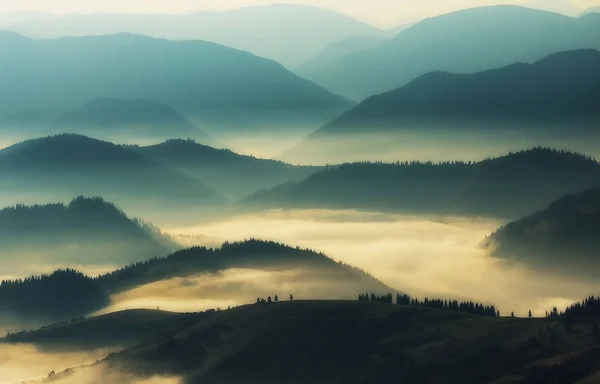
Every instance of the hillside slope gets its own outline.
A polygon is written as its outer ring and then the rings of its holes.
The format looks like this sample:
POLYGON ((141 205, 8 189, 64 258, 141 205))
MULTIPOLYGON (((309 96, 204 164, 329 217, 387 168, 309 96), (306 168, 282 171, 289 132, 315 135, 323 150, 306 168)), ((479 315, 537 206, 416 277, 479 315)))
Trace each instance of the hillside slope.
POLYGON ((447 383, 451 384, 500 382, 530 384, 538 382, 553 383, 547 379, 566 376, 578 380, 594 373, 599 367, 592 360, 598 356, 590 323, 580 322, 573 325, 573 331, 568 333, 558 319, 537 319, 489 318, 443 310, 377 303, 350 301, 294 301, 268 305, 250 305, 214 313, 197 323, 159 342, 143 344, 112 356, 92 368, 106 375, 113 369, 148 377, 155 375, 178 376, 189 382, 270 384, 275 383, 398 383, 447 383))

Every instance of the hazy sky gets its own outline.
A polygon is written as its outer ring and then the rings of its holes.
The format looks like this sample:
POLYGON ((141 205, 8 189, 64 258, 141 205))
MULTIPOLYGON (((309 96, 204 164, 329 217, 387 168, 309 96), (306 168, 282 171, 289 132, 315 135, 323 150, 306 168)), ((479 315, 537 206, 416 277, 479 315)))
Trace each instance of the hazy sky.
MULTIPOLYGON (((274 0, 221 0, 217 1, 209 0, 51 0, 0 0, 0 13, 21 10, 31 10, 58 13, 83 13, 98 12, 133 13, 175 13, 213 9, 228 9, 254 5, 274 4, 274 0)), ((283 0, 279 2, 308 4, 336 9, 353 16, 376 23, 387 24, 426 17, 464 8, 503 3, 520 4, 543 3, 563 3, 569 0, 506 0, 502 1, 494 0, 295 0, 289 1, 283 0)), ((574 5, 583 9, 600 4, 600 0, 571 0, 574 5)))

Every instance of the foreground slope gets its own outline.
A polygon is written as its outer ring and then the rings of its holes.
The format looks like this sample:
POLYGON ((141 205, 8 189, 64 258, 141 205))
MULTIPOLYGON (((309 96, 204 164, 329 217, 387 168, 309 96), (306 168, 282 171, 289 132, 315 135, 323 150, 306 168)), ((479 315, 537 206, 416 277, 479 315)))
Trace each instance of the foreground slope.
POLYGON ((568 152, 542 148, 536 148, 474 163, 457 162, 437 163, 355 163, 329 167, 298 183, 289 183, 251 196, 239 203, 240 207, 252 209, 291 208, 343 208, 414 213, 487 216, 507 218, 517 218, 544 207, 552 201, 568 193, 578 192, 600 184, 600 165, 590 157, 568 152))
POLYGON ((61 114, 53 123, 53 128, 59 132, 65 132, 85 134, 106 138, 113 136, 128 138, 140 138, 157 137, 162 139, 173 136, 186 137, 194 137, 207 144, 213 141, 209 135, 193 124, 170 107, 158 102, 140 99, 136 100, 98 98, 88 102, 81 106, 61 114))
POLYGON ((324 119, 349 107, 347 101, 293 74, 277 63, 248 53, 205 41, 172 41, 127 34, 62 38, 50 40, 32 40, 13 33, 0 32, 0 48, 3 52, 0 62, 0 82, 4 85, 0 94, 0 116, 32 109, 67 109, 79 106, 82 101, 98 98, 149 99, 166 104, 189 117, 243 124, 255 118, 280 118, 289 122, 290 115, 296 119, 324 119))
POLYGON ((100 198, 88 198, 81 196, 66 204, 58 203, 32 206, 18 205, 0 210, 0 245, 3 251, 0 257, 0 264, 5 274, 15 273, 12 268, 19 269, 30 263, 37 265, 52 265, 63 264, 108 266, 122 264, 168 254, 179 247, 157 229, 136 219, 131 219, 122 211, 100 198))
POLYGON ((272 188, 277 185, 292 181, 299 181, 322 168, 321 167, 299 166, 294 166, 274 160, 260 159, 250 156, 240 155, 228 150, 212 148, 189 140, 168 140, 160 144, 148 146, 128 146, 127 149, 140 154, 151 160, 165 165, 174 170, 178 170, 203 181, 224 196, 237 200, 264 189, 272 188))
MULTIPOLYGON (((572 379, 578 380, 590 375, 600 367, 585 362, 598 356, 591 323, 577 322, 569 332, 558 319, 520 319, 483 317, 444 310, 369 302, 345 301, 295 301, 266 305, 250 305, 215 313, 169 337, 154 343, 147 343, 113 355, 91 368, 105 376, 115 369, 145 377, 157 374, 182 377, 185 383, 205 382, 234 384, 243 383, 263 384, 272 383, 449 383, 486 383, 496 381, 506 383, 550 383, 549 378, 569 374, 572 379)), ((77 371, 71 371, 62 377, 76 379, 77 371)))
POLYGON ((420 77, 403 87, 369 98, 309 136, 306 141, 284 155, 284 158, 342 156, 363 151, 365 147, 380 140, 380 136, 388 136, 400 148, 407 139, 405 135, 436 133, 451 138, 460 132, 470 132, 463 140, 468 141, 483 135, 504 131, 523 136, 530 135, 541 140, 548 137, 571 138, 586 135, 596 139, 600 133, 597 128, 600 122, 600 106, 598 96, 600 89, 600 51, 590 49, 556 53, 532 64, 514 64, 501 68, 469 74, 454 74, 442 72, 432 72, 420 77))
POLYGON ((250 52, 256 55, 272 59, 292 68, 305 62, 323 49, 329 44, 350 36, 363 35, 379 35, 384 33, 374 27, 347 16, 328 9, 298 4, 274 4, 265 6, 254 6, 219 12, 211 11, 177 15, 107 14, 97 13, 85 15, 71 15, 53 18, 49 20, 0 20, 0 28, 4 28, 38 38, 52 38, 67 36, 102 35, 120 33, 132 33, 176 40, 203 40, 210 41, 250 52))
POLYGON ((115 203, 127 211, 160 224, 165 217, 156 213, 161 211, 166 215, 173 215, 185 208, 189 210, 191 206, 196 209, 212 209, 224 203, 224 199, 211 189, 192 177, 178 173, 114 144, 78 135, 65 134, 30 140, 0 150, 0 184, 3 188, 0 194, 0 198, 10 204, 47 201, 66 200, 78 195, 100 196, 115 203), (155 222, 154 218, 161 218, 155 222))
POLYGON ((600 264, 598 257, 600 250, 600 241, 598 234, 600 227, 600 189, 594 188, 581 193, 566 196, 551 203, 546 209, 516 221, 510 223, 494 232, 484 241, 483 246, 489 249, 493 256, 507 259, 532 266, 540 270, 567 272, 581 276, 597 277, 595 272, 600 264))
POLYGON ((531 62, 536 61, 551 53, 580 48, 600 48, 600 19, 591 14, 581 18, 572 18, 554 13, 515 6, 503 5, 469 9, 424 20, 402 32, 395 38, 377 48, 352 54, 324 69, 304 75, 333 92, 358 100, 402 86, 419 76, 432 71, 445 71, 466 73, 495 68, 517 62, 531 62))

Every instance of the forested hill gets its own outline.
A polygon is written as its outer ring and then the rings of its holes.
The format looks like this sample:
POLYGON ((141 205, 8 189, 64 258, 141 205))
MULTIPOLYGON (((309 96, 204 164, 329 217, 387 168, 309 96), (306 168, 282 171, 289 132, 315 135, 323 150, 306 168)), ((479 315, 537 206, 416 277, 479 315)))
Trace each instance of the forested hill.
POLYGON ((600 165, 593 159, 584 155, 545 148, 532 149, 478 162, 452 162, 356 163, 330 167, 311 176, 301 182, 284 184, 268 191, 260 192, 240 202, 239 206, 250 209, 285 208, 342 208, 397 212, 487 216, 507 218, 517 218, 543 208, 552 201, 566 194, 577 192, 600 185, 600 165))
POLYGON ((65 263, 101 265, 122 264, 165 255, 178 248, 177 244, 168 237, 162 234, 159 229, 138 219, 132 219, 114 205, 99 198, 89 198, 81 196, 66 204, 59 203, 29 206, 17 205, 0 210, 0 246, 3 250, 0 262, 6 266, 16 257, 21 261, 26 258, 33 263, 56 264, 65 263))
POLYGON ((600 239, 598 235, 600 228, 600 188, 594 188, 581 193, 569 195, 552 202, 546 209, 519 220, 510 223, 494 232, 483 242, 483 246, 488 249, 493 256, 510 260, 529 265, 535 268, 562 274, 569 273, 582 277, 596 278, 596 271, 600 265, 600 260, 597 256, 600 252, 600 239))
MULTIPOLYGON (((136 263, 93 279, 73 270, 61 270, 49 275, 32 277, 24 280, 3 281, 0 287, 0 317, 19 318, 25 323, 40 320, 42 324, 81 316, 100 309, 109 304, 112 295, 147 284, 178 277, 202 276, 218 273, 231 268, 246 269, 287 273, 280 284, 287 290, 297 289, 309 283, 318 288, 312 293, 326 299, 328 294, 343 298, 353 298, 364 292, 388 293, 394 290, 372 276, 361 270, 342 263, 336 262, 325 255, 310 250, 290 247, 279 243, 256 240, 249 240, 244 242, 223 244, 221 248, 210 248, 198 247, 181 250, 165 257, 159 257, 136 263), (328 291, 319 291, 318 287, 328 287, 328 291), (37 305, 40 300, 45 304, 37 305), (298 280, 293 276, 302 276, 298 280)), ((254 292, 245 292, 254 298, 254 292)), ((193 299, 187 296, 180 299, 193 299)))

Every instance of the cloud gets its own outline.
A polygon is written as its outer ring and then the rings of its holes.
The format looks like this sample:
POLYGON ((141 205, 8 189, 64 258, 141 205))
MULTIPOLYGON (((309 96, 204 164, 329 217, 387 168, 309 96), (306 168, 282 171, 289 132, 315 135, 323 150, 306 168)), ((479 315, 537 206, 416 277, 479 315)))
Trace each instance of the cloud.
POLYGON ((495 220, 443 217, 445 218, 393 215, 353 211, 301 210, 297 211, 276 211, 255 215, 243 215, 231 219, 190 228, 173 229, 176 233, 197 234, 224 240, 241 240, 253 237, 279 241, 320 251, 337 260, 362 268, 395 289, 417 296, 437 296, 475 300, 497 305, 504 314, 514 311, 518 314, 525 314, 530 308, 538 315, 555 305, 561 306, 598 292, 600 285, 592 282, 576 281, 568 277, 562 278, 550 277, 521 265, 508 263, 489 257, 485 250, 479 247, 483 239, 503 223, 495 220))

